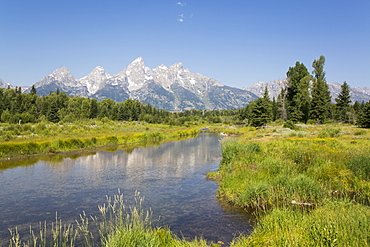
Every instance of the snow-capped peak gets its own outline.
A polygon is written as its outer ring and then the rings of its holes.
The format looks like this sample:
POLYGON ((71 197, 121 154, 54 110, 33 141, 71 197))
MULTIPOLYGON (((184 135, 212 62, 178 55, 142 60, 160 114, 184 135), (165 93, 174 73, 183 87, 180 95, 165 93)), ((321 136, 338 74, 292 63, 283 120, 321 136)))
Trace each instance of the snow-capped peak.
POLYGON ((132 65, 144 65, 144 59, 141 57, 136 58, 134 61, 131 62, 129 66, 132 65))
POLYGON ((167 70, 168 68, 168 67, 162 64, 161 65, 157 67, 154 69, 153 68, 154 71, 163 70, 167 70))
POLYGON ((85 85, 90 93, 94 94, 95 93, 101 88, 104 86, 104 82, 112 77, 112 76, 105 72, 104 68, 100 66, 97 66, 86 76, 82 78, 79 80, 81 84, 85 85))

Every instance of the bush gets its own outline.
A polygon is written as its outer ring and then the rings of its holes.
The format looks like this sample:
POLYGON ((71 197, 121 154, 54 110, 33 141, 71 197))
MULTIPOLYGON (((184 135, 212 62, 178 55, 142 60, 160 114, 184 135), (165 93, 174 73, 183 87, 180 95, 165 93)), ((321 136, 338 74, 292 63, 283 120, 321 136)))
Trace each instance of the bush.
POLYGON ((298 130, 298 127, 290 120, 288 120, 284 122, 283 127, 285 128, 289 128, 293 130, 298 130))

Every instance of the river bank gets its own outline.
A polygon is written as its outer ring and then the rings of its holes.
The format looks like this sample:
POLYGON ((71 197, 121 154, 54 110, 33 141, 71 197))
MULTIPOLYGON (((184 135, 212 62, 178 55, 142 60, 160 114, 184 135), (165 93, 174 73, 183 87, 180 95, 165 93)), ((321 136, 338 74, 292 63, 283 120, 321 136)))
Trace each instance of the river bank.
POLYGON ((359 128, 348 125, 336 125, 316 126, 310 125, 302 125, 296 126, 295 130, 274 126, 248 132, 238 139, 224 139, 222 143, 222 153, 223 159, 217 172, 212 172, 207 175, 219 182, 218 197, 238 207, 254 212, 257 218, 257 223, 256 227, 251 235, 235 239, 231 246, 370 246, 370 210, 369 206, 370 198, 370 177, 369 130, 359 128))
POLYGON ((0 161, 23 157, 29 157, 41 155, 52 155, 64 153, 89 152, 97 148, 119 145, 124 145, 128 147, 135 145, 144 145, 148 143, 152 144, 195 135, 199 133, 199 127, 184 127, 154 124, 149 124, 137 122, 115 122, 111 121, 108 123, 93 121, 95 122, 87 121, 86 122, 63 125, 59 125, 50 123, 42 123, 35 125, 8 125, 0 127, 3 129, 12 129, 18 136, 12 136, 10 140, 5 140, 10 136, 1 136, 4 140, 0 142, 0 161))

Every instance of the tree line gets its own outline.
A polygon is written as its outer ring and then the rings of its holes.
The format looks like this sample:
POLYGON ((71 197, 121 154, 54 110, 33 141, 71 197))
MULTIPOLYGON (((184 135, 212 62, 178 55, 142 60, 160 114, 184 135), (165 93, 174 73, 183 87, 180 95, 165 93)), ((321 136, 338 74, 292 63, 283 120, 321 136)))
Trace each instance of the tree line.
POLYGON ((87 119, 108 119, 118 121, 144 121, 150 123, 161 123, 173 125, 181 125, 193 121, 201 121, 213 123, 227 123, 245 124, 256 127, 265 125, 270 122, 280 119, 284 121, 321 124, 329 120, 347 122, 356 122, 359 126, 370 128, 370 102, 351 102, 349 85, 344 81, 341 87, 341 91, 335 100, 335 104, 331 103, 331 97, 324 70, 325 56, 321 56, 312 63, 313 70, 311 75, 304 63, 296 62, 294 67, 289 67, 287 74, 287 84, 282 89, 277 99, 270 99, 267 87, 265 89, 264 96, 252 102, 244 108, 240 109, 218 110, 190 110, 179 112, 173 112, 157 109, 149 104, 130 99, 123 102, 116 102, 111 99, 105 99, 100 102, 93 98, 86 98, 68 95, 58 89, 46 96, 38 96, 34 85, 28 94, 23 94, 20 87, 4 89, 0 87, 0 121, 4 123, 33 123, 45 120, 56 123, 60 121, 71 122, 87 119))
POLYGON ((239 110, 215 110, 209 111, 193 109, 181 112, 171 112, 164 110, 157 109, 149 104, 143 103, 136 100, 129 99, 123 102, 116 102, 111 99, 105 99, 100 102, 93 98, 86 98, 73 96, 69 96, 58 89, 46 96, 41 96, 37 95, 35 87, 33 85, 29 93, 22 93, 20 86, 14 89, 8 88, 9 89, 0 88, 0 118, 1 122, 14 124, 31 123, 39 122, 45 120, 56 123, 61 121, 68 122, 73 122, 85 119, 108 119, 118 121, 142 121, 150 123, 161 123, 173 125, 182 125, 190 121, 198 121, 202 120, 213 123, 219 123, 227 121, 231 122, 238 118, 239 110))
POLYGON ((312 62, 313 71, 311 76, 306 66, 303 63, 297 62, 294 67, 289 67, 287 74, 287 83, 282 89, 277 99, 270 99, 267 87, 265 89, 264 96, 252 102, 244 108, 240 110, 240 119, 247 124, 257 127, 279 119, 286 121, 306 123, 311 123, 322 124, 329 120, 347 122, 355 122, 362 127, 370 128, 370 100, 368 103, 355 101, 353 105, 350 98, 350 87, 345 80, 341 86, 341 91, 335 100, 336 103, 332 104, 329 87, 326 81, 324 68, 325 62, 325 57, 320 55, 320 58, 312 62))

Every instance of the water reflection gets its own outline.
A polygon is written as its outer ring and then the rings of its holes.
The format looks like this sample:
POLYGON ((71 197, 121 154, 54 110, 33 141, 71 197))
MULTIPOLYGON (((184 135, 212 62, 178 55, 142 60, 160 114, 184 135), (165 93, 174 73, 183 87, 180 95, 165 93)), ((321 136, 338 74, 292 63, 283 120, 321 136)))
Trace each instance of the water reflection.
POLYGON ((97 215, 97 205, 105 203, 105 195, 114 195, 119 187, 129 201, 137 189, 145 198, 145 206, 152 209, 156 216, 161 216, 161 224, 168 225, 174 232, 190 237, 202 235, 209 240, 229 242, 235 233, 250 230, 245 213, 223 209, 215 197, 217 186, 214 182, 205 180, 205 172, 217 169, 221 157, 219 145, 219 138, 216 134, 207 133, 191 139, 166 143, 156 146, 134 148, 129 152, 119 149, 114 152, 108 151, 100 151, 93 155, 69 158, 56 161, 39 161, 35 165, 4 170, 0 175, 1 186, 0 195, 0 208, 4 209, 0 215, 0 221, 4 223, 0 227, 0 239, 8 239, 7 228, 13 228, 17 225, 26 230, 30 224, 46 220, 52 221, 57 210, 63 221, 74 221, 83 210, 92 215, 97 215))

